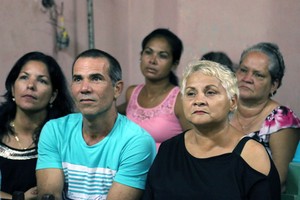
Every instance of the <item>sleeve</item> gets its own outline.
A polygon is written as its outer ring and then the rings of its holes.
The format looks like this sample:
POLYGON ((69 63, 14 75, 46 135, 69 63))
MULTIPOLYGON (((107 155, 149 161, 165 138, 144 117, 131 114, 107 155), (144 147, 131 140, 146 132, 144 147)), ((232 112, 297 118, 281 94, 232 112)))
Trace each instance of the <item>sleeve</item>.
POLYGON ((147 176, 148 171, 153 161, 156 154, 156 148, 155 143, 152 137, 148 134, 144 134, 136 138, 132 138, 125 147, 121 157, 120 164, 118 171, 113 181, 115 181, 128 186, 140 189, 145 189, 145 184, 147 176))
POLYGON ((275 170, 275 166, 272 164, 273 165, 270 172, 269 176, 259 181, 251 187, 251 189, 249 193, 249 200, 280 200, 281 198, 281 191, 279 178, 278 174, 276 175, 273 174, 278 172, 275 170))
POLYGON ((38 144, 38 157, 36 169, 39 170, 39 169, 52 168, 57 168, 62 169, 62 163, 58 149, 58 143, 57 136, 55 133, 54 125, 51 120, 44 125, 44 126, 41 132, 41 133, 38 144))
POLYGON ((284 106, 280 106, 272 111, 272 112, 266 119, 260 131, 260 134, 270 134, 278 131, 282 129, 291 128, 300 128, 300 120, 296 114, 289 108, 284 106))
POLYGON ((151 187, 148 181, 146 183, 145 190, 142 197, 142 200, 152 200, 153 198, 152 188, 151 187))

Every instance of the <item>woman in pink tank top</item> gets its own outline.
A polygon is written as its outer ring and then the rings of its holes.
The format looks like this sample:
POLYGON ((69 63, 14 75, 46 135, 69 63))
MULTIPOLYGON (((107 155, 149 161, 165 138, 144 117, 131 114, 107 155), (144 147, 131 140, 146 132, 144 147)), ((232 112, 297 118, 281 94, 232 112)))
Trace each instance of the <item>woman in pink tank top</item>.
POLYGON ((181 40, 173 33, 167 29, 161 28, 153 31, 145 37, 142 43, 142 48, 140 60, 140 69, 145 79, 145 84, 133 85, 128 88, 126 92, 126 102, 118 106, 118 111, 123 114, 126 114, 127 117, 138 124, 150 133, 155 140, 158 148, 160 143, 182 132, 191 126, 185 118, 182 107, 181 96, 179 90, 177 77, 174 73, 179 63, 183 48, 181 40))

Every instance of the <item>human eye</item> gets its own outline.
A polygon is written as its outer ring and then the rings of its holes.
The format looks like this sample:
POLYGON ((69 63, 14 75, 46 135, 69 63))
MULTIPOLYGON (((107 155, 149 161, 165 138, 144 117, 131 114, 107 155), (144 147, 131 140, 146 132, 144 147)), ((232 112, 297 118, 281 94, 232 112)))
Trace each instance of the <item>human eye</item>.
POLYGON ((98 75, 93 75, 91 76, 91 80, 95 82, 102 81, 103 79, 103 77, 102 76, 97 74, 98 75))
POLYGON ((159 58, 164 59, 168 59, 169 55, 166 53, 159 53, 159 58))
POLYGON ((265 76, 262 74, 258 72, 255 72, 254 75, 256 78, 263 79, 265 76))
POLYGON ((79 76, 73 76, 72 81, 73 82, 80 82, 81 81, 81 77, 79 76))
POLYGON ((49 83, 48 80, 47 80, 44 78, 39 78, 38 81, 43 84, 47 84, 46 85, 49 83))
POLYGON ((28 79, 28 75, 22 74, 24 75, 20 75, 19 78, 19 79, 24 80, 28 79))
POLYGON ((217 91, 212 89, 207 89, 209 90, 205 91, 206 96, 213 96, 217 94, 218 92, 217 91))
POLYGON ((196 91, 194 90, 189 90, 191 89, 187 90, 186 89, 185 96, 188 97, 194 97, 196 95, 196 91))
POLYGON ((152 54, 152 50, 150 49, 144 49, 143 54, 147 55, 151 55, 152 54))
POLYGON ((247 69, 243 67, 240 67, 239 70, 239 72, 243 73, 247 73, 247 69))

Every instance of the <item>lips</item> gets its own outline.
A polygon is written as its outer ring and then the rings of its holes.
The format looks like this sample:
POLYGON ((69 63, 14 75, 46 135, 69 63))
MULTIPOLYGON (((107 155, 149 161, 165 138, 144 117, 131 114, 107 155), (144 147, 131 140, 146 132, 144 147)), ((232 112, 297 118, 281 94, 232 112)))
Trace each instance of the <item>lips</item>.
POLYGON ((251 88, 245 85, 239 85, 238 88, 240 89, 244 89, 253 90, 251 88))
POLYGON ((28 99, 32 99, 36 100, 38 98, 34 96, 29 94, 25 94, 27 95, 23 95, 22 97, 28 99))
POLYGON ((207 112, 205 111, 199 110, 197 110, 192 113, 194 114, 207 114, 207 112))
POLYGON ((149 67, 147 67, 146 66, 145 71, 151 73, 156 73, 157 70, 153 68, 149 67))
POLYGON ((80 99, 79 101, 84 103, 93 102, 95 101, 91 99, 80 99))

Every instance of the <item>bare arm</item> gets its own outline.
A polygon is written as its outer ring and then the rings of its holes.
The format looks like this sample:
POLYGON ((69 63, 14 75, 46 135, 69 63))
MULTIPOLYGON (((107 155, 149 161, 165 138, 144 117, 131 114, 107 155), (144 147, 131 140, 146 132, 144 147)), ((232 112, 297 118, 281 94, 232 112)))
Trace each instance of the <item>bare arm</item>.
POLYGON ((281 186, 283 189, 286 181, 289 163, 291 162, 294 156, 299 140, 299 136, 300 130, 298 129, 294 129, 290 128, 288 129, 283 129, 277 132, 278 133, 273 133, 270 137, 270 147, 272 154, 272 158, 280 176, 281 186))
POLYGON ((12 195, 1 191, 0 194, 0 199, 12 199, 12 195))
POLYGON ((137 86, 135 85, 128 87, 127 91, 126 89, 126 94, 125 98, 126 98, 125 102, 117 106, 117 108, 118 112, 124 115, 126 115, 126 113, 127 105, 131 96, 133 89, 137 86))
POLYGON ((127 200, 137 200, 141 198, 143 191, 144 190, 142 190, 124 185, 117 182, 114 182, 111 187, 107 196, 107 200, 120 200, 118 199, 127 200))
POLYGON ((245 145, 245 146, 241 154, 242 158, 254 169, 267 176, 269 173, 271 168, 271 164, 269 156, 264 146, 259 143, 255 141, 249 140, 245 145))
MULTIPOLYGON (((35 187, 31 188, 24 193, 24 196, 26 200, 29 199, 36 199, 37 195, 37 189, 38 188, 35 187)), ((12 194, 10 194, 0 191, 0 199, 12 199, 12 194)))
POLYGON ((184 131, 188 129, 192 128, 192 125, 187 121, 185 116, 184 113, 182 103, 181 97, 181 93, 180 92, 177 96, 176 100, 175 109, 175 113, 180 122, 181 126, 184 131))
POLYGON ((42 199, 40 198, 45 194, 52 194, 54 195, 56 200, 58 200, 62 199, 62 194, 64 183, 64 175, 62 170, 60 169, 56 169, 52 168, 54 169, 45 169, 37 170, 36 174, 37 178, 38 195, 38 199, 42 199))

